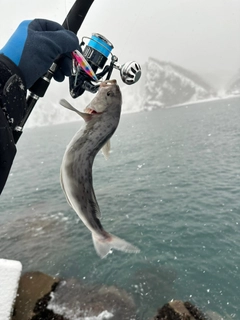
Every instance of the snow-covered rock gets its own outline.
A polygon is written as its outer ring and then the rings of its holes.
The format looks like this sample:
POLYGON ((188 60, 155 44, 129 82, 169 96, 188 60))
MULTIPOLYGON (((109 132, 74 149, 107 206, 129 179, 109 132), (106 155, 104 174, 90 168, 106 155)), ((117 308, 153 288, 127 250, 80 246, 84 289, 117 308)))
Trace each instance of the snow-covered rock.
POLYGON ((15 300, 17 292, 20 277, 22 269, 22 264, 18 261, 12 260, 0 259, 0 319, 3 320, 10 320, 12 315, 13 307, 15 300))
POLYGON ((199 100, 211 98, 216 95, 213 89, 197 75, 181 67, 169 62, 161 61, 150 57, 146 65, 145 84, 143 103, 143 109, 150 110, 154 108, 165 107, 188 102, 194 102, 199 100))
POLYGON ((230 82, 228 86, 227 87, 226 93, 231 95, 240 95, 240 69, 238 72, 233 78, 230 82))

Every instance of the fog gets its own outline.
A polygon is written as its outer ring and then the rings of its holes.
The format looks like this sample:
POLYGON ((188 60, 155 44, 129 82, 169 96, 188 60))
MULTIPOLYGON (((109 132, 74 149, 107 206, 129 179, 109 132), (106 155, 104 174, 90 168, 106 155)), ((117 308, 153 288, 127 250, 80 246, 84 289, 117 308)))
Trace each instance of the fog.
MULTIPOLYGON (((119 61, 123 63, 129 60, 136 60, 141 63, 145 62, 149 56, 159 59, 172 62, 199 74, 212 84, 219 87, 224 86, 236 73, 240 67, 240 43, 239 39, 240 29, 240 2, 236 0, 151 0, 147 1, 141 0, 95 0, 78 34, 79 38, 83 36, 90 36, 92 32, 97 32, 106 36, 114 45, 113 53, 119 57, 119 61)), ((31 19, 37 17, 50 19, 62 23, 69 10, 73 4, 74 0, 46 0, 36 1, 24 0, 16 1, 10 0, 1 2, 0 21, 1 38, 0 45, 2 47, 22 19, 31 19)))

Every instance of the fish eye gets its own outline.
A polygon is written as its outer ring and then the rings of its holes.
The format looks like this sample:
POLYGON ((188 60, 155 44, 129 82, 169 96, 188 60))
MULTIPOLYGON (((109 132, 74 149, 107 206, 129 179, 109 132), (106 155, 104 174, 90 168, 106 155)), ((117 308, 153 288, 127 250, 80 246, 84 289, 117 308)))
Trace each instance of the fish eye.
POLYGON ((110 92, 109 90, 107 93, 107 96, 111 96, 112 94, 111 90, 110 92))

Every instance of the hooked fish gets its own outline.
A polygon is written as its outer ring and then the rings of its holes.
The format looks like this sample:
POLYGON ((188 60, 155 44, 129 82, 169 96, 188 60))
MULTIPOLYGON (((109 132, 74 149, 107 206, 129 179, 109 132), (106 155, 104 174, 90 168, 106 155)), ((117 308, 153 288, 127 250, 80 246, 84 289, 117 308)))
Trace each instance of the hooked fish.
POLYGON ((110 146, 110 139, 117 127, 120 119, 122 99, 120 89, 115 80, 109 80, 101 83, 98 93, 86 108, 84 113, 79 111, 72 106, 65 100, 61 100, 60 104, 65 107, 78 113, 85 121, 85 125, 77 132, 68 145, 64 154, 60 172, 61 185, 68 202, 91 232, 94 246, 98 255, 102 258, 106 256, 113 249, 135 253, 140 250, 126 241, 115 236, 105 231, 100 221, 101 215, 100 209, 93 188, 92 169, 94 158, 101 148, 106 158, 108 157, 110 146))

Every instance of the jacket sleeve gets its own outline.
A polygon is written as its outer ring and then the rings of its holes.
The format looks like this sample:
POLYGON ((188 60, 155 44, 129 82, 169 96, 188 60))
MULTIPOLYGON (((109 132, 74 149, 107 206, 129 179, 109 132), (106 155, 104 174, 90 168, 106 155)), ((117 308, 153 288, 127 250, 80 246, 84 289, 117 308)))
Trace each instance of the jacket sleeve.
POLYGON ((7 180, 13 161, 16 154, 16 149, 15 142, 13 136, 14 128, 19 125, 26 111, 26 89, 24 81, 20 71, 16 65, 13 62, 3 55, 0 55, 0 195, 7 180))

